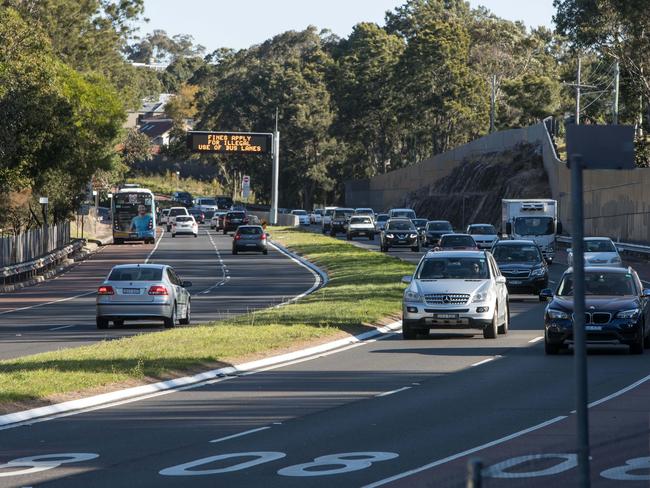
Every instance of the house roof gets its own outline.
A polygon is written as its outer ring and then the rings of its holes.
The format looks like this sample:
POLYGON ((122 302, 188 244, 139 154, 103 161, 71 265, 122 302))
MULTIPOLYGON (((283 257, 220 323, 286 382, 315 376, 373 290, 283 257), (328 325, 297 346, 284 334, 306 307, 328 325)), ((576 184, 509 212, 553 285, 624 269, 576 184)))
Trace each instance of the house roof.
POLYGON ((152 119, 150 120, 143 120, 139 129, 140 132, 148 136, 149 138, 154 139, 170 131, 173 127, 173 123, 171 119, 152 119))

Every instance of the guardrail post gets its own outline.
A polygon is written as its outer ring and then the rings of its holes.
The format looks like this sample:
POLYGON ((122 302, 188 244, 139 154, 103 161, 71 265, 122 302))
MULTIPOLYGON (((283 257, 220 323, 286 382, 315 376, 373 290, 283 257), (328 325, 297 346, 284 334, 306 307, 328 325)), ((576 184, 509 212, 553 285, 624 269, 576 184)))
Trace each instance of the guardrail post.
POLYGON ((482 488, 482 474, 483 464, 481 460, 477 458, 473 458, 468 461, 467 466, 467 479, 466 488, 482 488))

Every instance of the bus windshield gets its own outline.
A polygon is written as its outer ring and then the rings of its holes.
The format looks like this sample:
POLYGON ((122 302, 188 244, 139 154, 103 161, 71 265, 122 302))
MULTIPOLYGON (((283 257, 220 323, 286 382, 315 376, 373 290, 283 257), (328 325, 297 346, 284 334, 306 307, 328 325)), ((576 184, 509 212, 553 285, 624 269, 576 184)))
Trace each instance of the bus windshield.
POLYGON ((113 199, 113 232, 114 240, 118 241, 123 240, 148 240, 152 241, 155 237, 155 207, 153 193, 140 191, 136 192, 123 191, 116 194, 113 199))

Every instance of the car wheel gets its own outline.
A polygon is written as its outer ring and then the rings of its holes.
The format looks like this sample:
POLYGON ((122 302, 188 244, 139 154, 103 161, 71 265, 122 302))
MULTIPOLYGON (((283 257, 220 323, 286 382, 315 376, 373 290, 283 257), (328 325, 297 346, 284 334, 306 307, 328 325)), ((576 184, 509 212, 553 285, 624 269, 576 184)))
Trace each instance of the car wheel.
POLYGON ((114 244, 117 245, 122 245, 124 241, 122 240, 124 239, 114 239, 114 244))
POLYGON ((368 240, 373 241, 374 241, 374 235, 369 235, 368 238, 368 240))
POLYGON ((496 308, 491 323, 487 327, 483 329, 483 337, 486 339, 496 339, 498 332, 498 311, 496 308))
POLYGON ((174 233, 172 233, 172 238, 175 238, 176 236, 176 234, 174 233))
POLYGON ((176 303, 174 303, 170 317, 164 319, 164 327, 167 328, 171 328, 175 327, 176 323, 176 303))
MULTIPOLYGON (((650 336, 645 336, 644 341, 644 348, 650 348, 650 336)), ((645 326, 644 329, 645 331, 645 326)))
POLYGON ((402 328, 402 335, 404 340, 413 340, 417 338, 417 332, 411 328, 407 325, 403 323, 402 328))
POLYGON ((166 229, 168 233, 169 232, 171 231, 171 226, 169 225, 168 224, 166 229))
POLYGON ((198 236, 198 234, 194 234, 194 237, 197 238, 198 236))
POLYGON ((350 234, 346 234, 346 238, 348 241, 352 240, 352 236, 350 234))
POLYGON ((114 320, 113 323, 114 326, 117 327, 122 327, 124 324, 124 320, 114 320))
POLYGON ((106 319, 101 317, 97 317, 96 319, 96 323, 97 329, 107 329, 109 325, 109 321, 106 319))
POLYGON ((545 338, 545 354, 548 355, 556 355, 560 352, 561 344, 557 344, 549 343, 545 338))
POLYGON ((184 325, 189 325, 191 321, 191 301, 188 300, 186 311, 185 318, 179 320, 179 324, 184 325))
POLYGON ((642 324, 641 332, 638 339, 634 343, 630 344, 630 353, 636 355, 643 354, 644 350, 645 342, 645 328, 642 324))
POLYGON ((225 228, 223 230, 223 234, 226 235, 227 235, 227 232, 225 228))
POLYGON ((213 230, 215 229, 215 226, 210 226, 210 229, 213 230))
POLYGON ((411 251, 414 252, 420 252, 420 247, 419 245, 417 246, 411 247, 411 251))
POLYGON ((268 250, 266 249, 264 249, 263 252, 264 255, 268 255, 268 250))
POLYGON ((503 335, 507 334, 509 329, 510 315, 509 306, 506 307, 506 312, 504 320, 504 322, 498 329, 498 333, 503 335))
POLYGON ((237 255, 238 254, 238 250, 237 249, 233 247, 232 252, 233 255, 237 255))

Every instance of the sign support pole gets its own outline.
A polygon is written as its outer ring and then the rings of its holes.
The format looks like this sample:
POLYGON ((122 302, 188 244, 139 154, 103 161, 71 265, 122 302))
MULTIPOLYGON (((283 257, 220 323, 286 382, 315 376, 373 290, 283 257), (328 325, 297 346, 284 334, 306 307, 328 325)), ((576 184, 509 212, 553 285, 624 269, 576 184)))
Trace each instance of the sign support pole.
POLYGON ((279 187, 278 189, 279 179, 279 150, 280 134, 276 126, 276 131, 274 132, 273 143, 273 155, 272 178, 272 199, 270 217, 270 222, 273 226, 278 224, 278 195, 279 187))
POLYGON ((572 234, 573 264, 573 290, 574 312, 573 324, 576 397, 577 447, 579 478, 579 487, 584 488, 590 488, 589 431, 587 362, 585 322, 585 294, 584 249, 583 180, 583 160, 581 155, 570 155, 572 202, 572 223, 571 230, 572 234))

